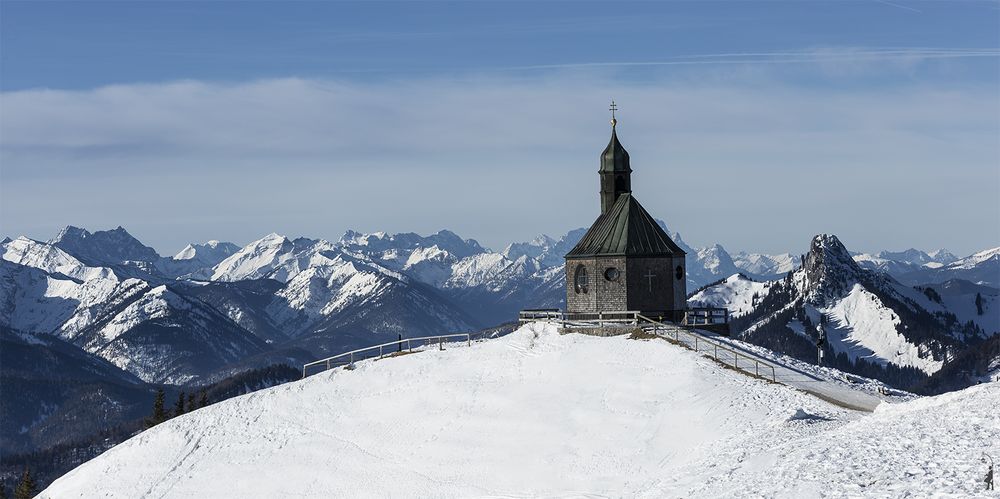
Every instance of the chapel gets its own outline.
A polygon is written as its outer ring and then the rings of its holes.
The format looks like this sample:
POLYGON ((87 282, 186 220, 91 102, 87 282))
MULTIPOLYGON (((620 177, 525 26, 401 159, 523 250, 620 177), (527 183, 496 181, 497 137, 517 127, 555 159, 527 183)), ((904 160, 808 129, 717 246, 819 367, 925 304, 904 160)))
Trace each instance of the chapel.
POLYGON ((616 105, 612 102, 611 138, 600 159, 600 215, 576 246, 565 256, 566 308, 568 313, 575 314, 621 311, 637 311, 649 317, 680 322, 686 307, 686 290, 685 253, 636 199, 632 190, 632 172, 629 155, 617 137, 616 105))

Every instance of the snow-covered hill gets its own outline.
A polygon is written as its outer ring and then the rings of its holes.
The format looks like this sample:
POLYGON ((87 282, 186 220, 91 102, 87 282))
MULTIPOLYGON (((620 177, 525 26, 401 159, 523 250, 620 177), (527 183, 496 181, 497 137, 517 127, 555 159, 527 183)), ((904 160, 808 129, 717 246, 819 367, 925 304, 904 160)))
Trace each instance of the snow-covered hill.
POLYGON ((466 497, 470 496, 705 497, 755 497, 892 496, 948 494, 968 495, 979 489, 984 468, 976 463, 982 452, 1000 452, 1000 384, 992 383, 947 395, 885 407, 870 415, 844 410, 787 387, 749 378, 664 341, 557 334, 555 327, 536 323, 498 340, 357 364, 355 371, 336 370, 213 405, 171 420, 137 436, 67 474, 41 493, 40 498, 103 497, 466 497))
POLYGON ((734 274, 717 285, 708 287, 692 295, 688 300, 689 305, 695 307, 711 307, 724 308, 729 310, 731 317, 739 317, 753 310, 761 298, 767 294, 773 282, 769 281, 761 282, 755 281, 742 274, 734 274))

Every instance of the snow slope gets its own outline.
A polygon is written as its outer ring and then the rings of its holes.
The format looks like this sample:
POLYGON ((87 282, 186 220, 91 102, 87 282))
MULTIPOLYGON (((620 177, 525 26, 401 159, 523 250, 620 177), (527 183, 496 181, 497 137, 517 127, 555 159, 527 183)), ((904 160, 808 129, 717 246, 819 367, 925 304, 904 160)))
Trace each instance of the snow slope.
POLYGON ((888 362, 898 365, 915 367, 929 374, 941 369, 943 362, 928 357, 919 346, 909 342, 896 330, 901 322, 895 311, 881 303, 876 296, 859 284, 854 284, 847 296, 821 311, 828 319, 826 331, 830 342, 838 351, 845 351, 852 362, 860 357, 873 362, 888 362))
POLYGON ((975 440, 996 435, 1000 422, 993 408, 1000 400, 1000 386, 993 384, 941 397, 902 404, 871 415, 842 410, 798 391, 746 377, 665 341, 559 335, 554 326, 535 323, 497 340, 359 364, 354 371, 337 370, 234 399, 175 418, 116 447, 54 482, 40 497, 364 497, 573 496, 718 497, 776 495, 791 490, 789 497, 838 497, 872 490, 886 494, 941 492, 968 493, 979 470, 973 466, 982 448, 975 440))
POLYGON ((87 266, 74 257, 57 247, 50 244, 32 240, 23 236, 3 244, 1 253, 3 259, 15 263, 39 269, 51 274, 62 274, 71 278, 84 281, 92 279, 117 279, 111 269, 103 267, 93 267, 87 266))
POLYGON ((691 296, 688 300, 689 306, 696 307, 702 306, 727 308, 733 317, 739 316, 751 311, 756 304, 756 300, 766 295, 771 282, 759 282, 752 280, 741 274, 734 274, 726 279, 720 284, 706 288, 691 296))

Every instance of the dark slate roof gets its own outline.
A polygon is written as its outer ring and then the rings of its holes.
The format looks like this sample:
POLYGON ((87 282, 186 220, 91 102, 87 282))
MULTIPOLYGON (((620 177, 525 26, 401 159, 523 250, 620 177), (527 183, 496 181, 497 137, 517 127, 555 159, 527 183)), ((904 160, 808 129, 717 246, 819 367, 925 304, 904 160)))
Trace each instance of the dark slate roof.
POLYGON ((613 126, 611 139, 608 145, 601 155, 601 167, 600 172, 631 172, 629 156, 628 153, 618 140, 615 129, 613 126))
POLYGON ((630 193, 623 193, 616 201, 612 208, 598 218, 576 246, 567 254, 565 258, 575 258, 595 256, 681 256, 686 254, 666 233, 630 193))

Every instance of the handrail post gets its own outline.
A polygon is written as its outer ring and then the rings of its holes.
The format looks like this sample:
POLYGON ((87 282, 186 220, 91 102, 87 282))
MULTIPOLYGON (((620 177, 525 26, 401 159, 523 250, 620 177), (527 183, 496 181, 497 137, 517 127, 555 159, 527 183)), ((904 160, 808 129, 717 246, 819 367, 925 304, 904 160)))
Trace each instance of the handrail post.
POLYGON ((695 351, 697 352, 699 351, 698 342, 698 337, 696 336, 694 336, 695 342, 695 351))
POLYGON ((758 377, 760 376, 759 371, 759 367, 760 363, 755 361, 755 368, 756 376, 758 377))
POLYGON ((445 350, 443 348, 443 339, 442 337, 438 337, 439 346, 439 350, 441 351, 445 350))
POLYGON ((715 347, 715 360, 718 361, 718 344, 716 344, 715 347))
POLYGON ((738 361, 739 355, 738 353, 734 351, 734 367, 737 369, 739 369, 738 365, 738 361))
POLYGON ((380 344, 379 349, 379 358, 380 360, 383 356, 383 348, 380 344))
POLYGON ((306 376, 306 367, 304 364, 302 371, 302 378, 304 379, 306 376))
POLYGON ((331 363, 330 359, 327 359, 326 364, 326 368, 327 370, 331 369, 331 363))
POLYGON ((467 338, 467 346, 470 346, 471 348, 471 334, 466 334, 467 338))
POLYGON ((352 368, 354 364, 354 355, 353 350, 350 354, 350 364, 352 368))
POLYGON ((776 378, 774 366, 772 364, 771 368, 772 372, 772 381, 776 383, 776 378))

